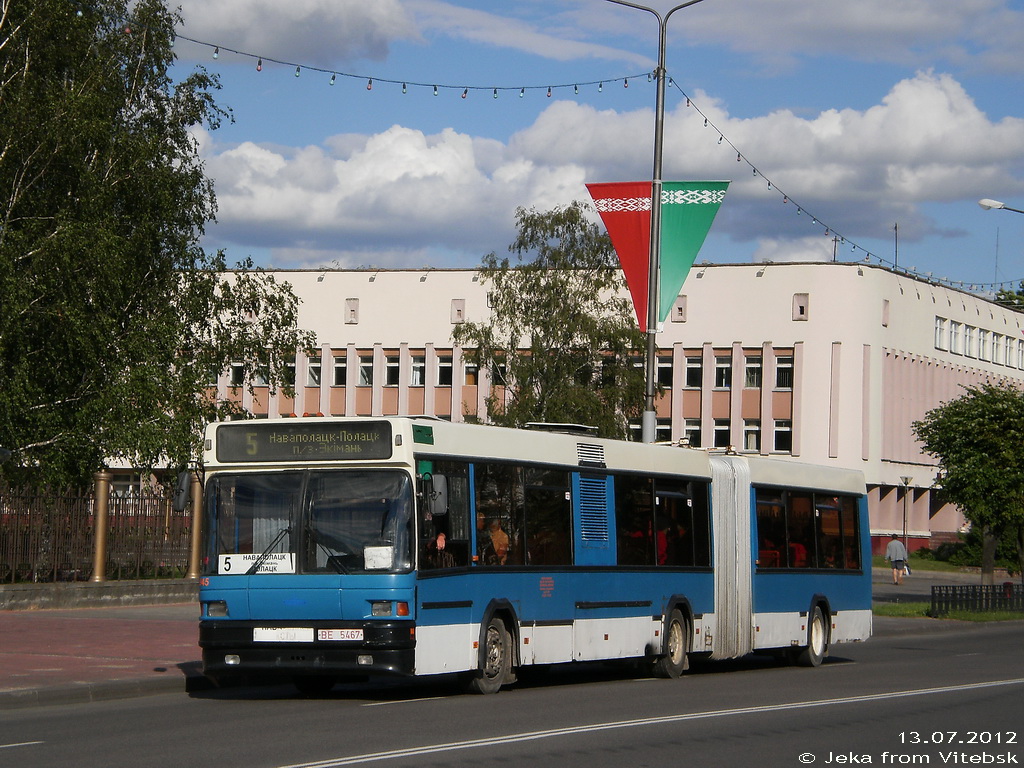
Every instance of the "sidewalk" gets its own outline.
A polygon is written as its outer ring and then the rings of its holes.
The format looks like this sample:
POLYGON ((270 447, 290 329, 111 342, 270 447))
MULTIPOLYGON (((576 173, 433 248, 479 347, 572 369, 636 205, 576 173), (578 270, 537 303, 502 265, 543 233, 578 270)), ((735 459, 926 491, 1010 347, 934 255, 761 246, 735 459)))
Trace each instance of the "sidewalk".
POLYGON ((166 605, 17 611, 0 611, 0 710, 51 704, 61 704, 130 697, 161 692, 200 690, 208 685, 202 676, 198 643, 198 602, 166 605))
MULTIPOLYGON (((0 710, 52 704, 63 704, 139 696, 163 692, 184 692, 209 689, 210 685, 202 676, 198 640, 198 602, 180 604, 46 610, 0 611, 0 710)), ((932 584, 980 583, 978 574, 939 573, 919 571, 906 578, 902 586, 891 585, 891 570, 875 568, 872 573, 874 602, 930 602, 932 584)))

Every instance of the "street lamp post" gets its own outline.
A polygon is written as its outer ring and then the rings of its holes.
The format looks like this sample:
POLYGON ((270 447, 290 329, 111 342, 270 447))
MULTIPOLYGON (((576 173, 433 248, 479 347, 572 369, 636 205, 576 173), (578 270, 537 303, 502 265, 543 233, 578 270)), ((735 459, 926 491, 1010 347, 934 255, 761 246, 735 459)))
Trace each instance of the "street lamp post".
MULTIPOLYGON (((978 203, 980 207, 987 210, 996 209, 1006 210, 1024 214, 1024 210, 1013 208, 1002 202, 990 199, 981 199, 978 203)), ((615 0, 610 0, 614 2, 615 0)))
POLYGON ((651 220, 648 283, 648 294, 646 340, 646 376, 644 410, 642 417, 642 442, 654 443, 656 434, 656 414, 655 407, 656 385, 656 359, 657 351, 656 338, 658 321, 659 291, 658 281, 660 260, 661 220, 660 201, 661 203, 666 70, 665 66, 667 27, 668 20, 675 12, 703 1, 691 0, 671 8, 663 17, 656 9, 623 0, 606 0, 616 4, 648 12, 656 18, 659 24, 659 48, 657 69, 653 72, 657 82, 652 195, 651 200, 651 220))

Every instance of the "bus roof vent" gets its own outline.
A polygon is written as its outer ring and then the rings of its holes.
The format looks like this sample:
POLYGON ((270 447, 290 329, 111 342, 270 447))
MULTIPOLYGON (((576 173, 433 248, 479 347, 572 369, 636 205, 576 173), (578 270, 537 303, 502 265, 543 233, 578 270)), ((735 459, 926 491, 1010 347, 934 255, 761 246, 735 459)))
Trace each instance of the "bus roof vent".
POLYGON ((599 444, 581 443, 577 443, 577 453, 579 466, 598 467, 602 468, 606 467, 604 446, 599 444))

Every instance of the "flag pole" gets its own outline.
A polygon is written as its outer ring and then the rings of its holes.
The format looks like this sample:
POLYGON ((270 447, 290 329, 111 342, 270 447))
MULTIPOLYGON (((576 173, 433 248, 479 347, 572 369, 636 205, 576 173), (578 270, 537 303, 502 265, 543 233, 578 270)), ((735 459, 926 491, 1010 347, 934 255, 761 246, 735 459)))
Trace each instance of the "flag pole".
POLYGON ((655 9, 623 0, 606 0, 613 3, 648 12, 655 16, 659 24, 659 40, 658 63, 654 74, 657 84, 652 195, 651 200, 651 223, 648 280, 648 303, 647 307, 645 395, 641 426, 643 443, 655 443, 657 420, 655 406, 657 387, 657 328, 659 320, 659 291, 661 236, 661 203, 665 99, 667 23, 672 14, 679 10, 696 4, 704 0, 691 0, 671 8, 663 17, 655 9))

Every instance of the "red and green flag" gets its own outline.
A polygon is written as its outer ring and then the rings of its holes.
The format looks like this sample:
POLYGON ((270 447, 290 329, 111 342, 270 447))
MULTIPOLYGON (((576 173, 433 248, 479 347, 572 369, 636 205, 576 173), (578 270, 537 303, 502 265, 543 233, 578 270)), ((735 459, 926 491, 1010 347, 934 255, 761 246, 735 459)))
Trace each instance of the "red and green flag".
MULTIPOLYGON (((686 181, 682 182, 663 182, 661 197, 661 235, 658 320, 664 322, 705 239, 726 192, 729 181, 686 181)), ((623 269, 641 328, 646 328, 647 318, 651 207, 653 181, 587 184, 623 269)))

